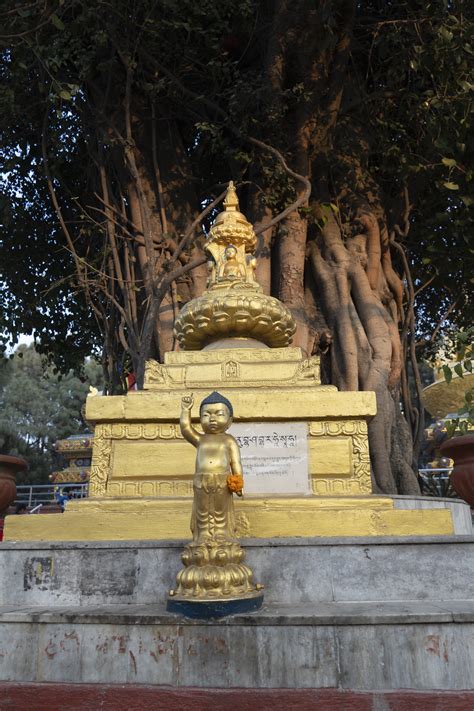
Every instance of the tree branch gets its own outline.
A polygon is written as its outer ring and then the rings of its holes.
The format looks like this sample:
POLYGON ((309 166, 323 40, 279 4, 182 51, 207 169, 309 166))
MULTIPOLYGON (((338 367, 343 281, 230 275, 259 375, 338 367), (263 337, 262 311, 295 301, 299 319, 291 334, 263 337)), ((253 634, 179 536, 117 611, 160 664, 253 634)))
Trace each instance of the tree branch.
POLYGON ((294 202, 271 220, 263 225, 255 232, 257 236, 275 225, 300 207, 308 203, 312 187, 310 181, 304 176, 290 169, 280 151, 273 147, 259 140, 252 137, 247 137, 247 141, 269 152, 274 155, 288 174, 303 184, 304 188, 302 195, 294 202))

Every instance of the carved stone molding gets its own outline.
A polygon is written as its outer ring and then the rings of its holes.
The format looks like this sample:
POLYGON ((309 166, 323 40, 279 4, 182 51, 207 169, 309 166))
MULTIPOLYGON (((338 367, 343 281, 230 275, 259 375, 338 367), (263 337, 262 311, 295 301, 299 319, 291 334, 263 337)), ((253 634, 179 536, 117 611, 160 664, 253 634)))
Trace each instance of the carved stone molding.
POLYGON ((303 360, 298 367, 295 373, 294 377, 295 381, 301 380, 306 381, 313 381, 318 384, 320 383, 320 363, 319 358, 315 357, 316 358, 308 358, 303 360))
POLYGON ((180 429, 178 424, 133 423, 129 424, 115 423, 109 426, 109 437, 114 440, 119 440, 123 439, 130 440, 139 440, 141 439, 148 440, 165 439, 163 440, 183 439, 180 429))
POLYGON ((237 513, 235 520, 237 536, 242 537, 247 537, 250 535, 251 529, 249 518, 246 513, 237 513))
POLYGON ((340 436, 367 435, 368 430, 366 420, 338 420, 334 421, 328 420, 324 421, 310 422, 309 432, 313 436, 340 436))
MULTIPOLYGON (((165 365, 178 365, 199 364, 221 362, 226 362, 230 358, 238 360, 240 363, 247 362, 293 362, 297 363, 301 361, 302 355, 301 349, 296 347, 290 347, 288 348, 275 348, 237 349, 233 348, 208 351, 184 351, 170 352, 165 354, 165 365)), ((154 361, 148 361, 149 364, 154 361)))
POLYGON ((107 483, 110 470, 110 461, 112 446, 112 441, 110 435, 110 425, 97 425, 95 429, 90 478, 89 483, 89 497, 98 497, 105 496, 107 487, 107 483))
POLYGON ((334 478, 322 478, 316 477, 311 480, 312 489, 312 493, 317 496, 349 496, 371 494, 372 492, 370 484, 368 486, 365 480, 360 481, 353 478, 348 479, 334 478))
POLYGON ((192 476, 187 480, 152 480, 130 481, 109 481, 107 488, 107 495, 111 497, 136 497, 140 498, 153 497, 168 497, 172 496, 181 497, 192 497, 193 493, 193 489, 192 476))
MULTIPOLYGON (((153 423, 133 424, 112 423, 114 424, 97 425, 95 429, 89 488, 89 497, 99 497, 107 495, 141 495, 136 487, 140 487, 153 485, 154 489, 143 495, 153 496, 160 495, 174 495, 173 491, 168 494, 160 493, 160 482, 113 482, 108 482, 111 471, 111 457, 113 441, 118 440, 182 440, 183 438, 178 424, 157 424, 153 423), (119 488, 121 492, 111 494, 111 487, 115 489, 119 488), (128 493, 135 486, 138 493, 128 493)), ((175 490, 180 490, 179 495, 187 495, 188 489, 184 489, 178 485, 184 482, 176 482, 175 490)), ((163 490, 167 488, 169 482, 161 482, 163 490)))
POLYGON ((240 377, 240 366, 238 362, 232 359, 222 364, 221 368, 223 380, 230 380, 239 381, 240 377))
POLYGON ((158 362, 154 360, 147 360, 145 367, 145 385, 150 385, 163 384, 167 383, 168 379, 166 369, 163 365, 158 362))
MULTIPOLYGON (((147 440, 182 441, 183 438, 178 424, 154 423, 111 423, 113 424, 97 425, 94 440, 90 482, 90 497, 113 496, 192 496, 192 480, 172 480, 110 481, 111 469, 111 454, 114 441, 127 440, 132 441, 147 440)), ((312 490, 314 495, 347 495, 368 494, 372 492, 367 426, 364 420, 309 422, 310 437, 349 437, 351 441, 352 476, 348 477, 312 477, 312 490)))
POLYGON ((190 361, 185 363, 171 362, 164 365, 148 360, 145 375, 145 387, 149 390, 168 390, 188 388, 207 388, 221 384, 234 388, 259 387, 317 387, 325 391, 338 391, 334 385, 320 385, 320 366, 319 357, 303 358, 288 357, 282 360, 280 350, 253 349, 250 355, 243 349, 229 349, 224 355, 216 351, 209 353, 200 352, 195 359, 195 353, 189 352, 190 361))

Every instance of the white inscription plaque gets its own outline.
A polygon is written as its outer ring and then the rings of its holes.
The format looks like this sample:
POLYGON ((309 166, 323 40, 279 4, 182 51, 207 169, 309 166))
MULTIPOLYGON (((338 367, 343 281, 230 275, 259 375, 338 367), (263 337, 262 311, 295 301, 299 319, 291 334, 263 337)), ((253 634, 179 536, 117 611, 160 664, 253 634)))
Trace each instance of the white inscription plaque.
POLYGON ((266 494, 307 495, 311 493, 309 477, 308 456, 307 423, 233 423, 229 430, 239 444, 244 475, 244 494, 266 494))

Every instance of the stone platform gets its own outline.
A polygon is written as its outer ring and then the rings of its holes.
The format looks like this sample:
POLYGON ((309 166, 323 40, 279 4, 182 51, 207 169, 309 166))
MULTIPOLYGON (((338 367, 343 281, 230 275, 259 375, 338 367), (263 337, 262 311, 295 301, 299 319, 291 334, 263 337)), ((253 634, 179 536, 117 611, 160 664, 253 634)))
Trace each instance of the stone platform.
POLYGON ((362 690, 463 690, 471 688, 474 629, 474 603, 471 584, 474 577, 474 536, 439 537, 394 538, 246 540, 245 545, 250 566, 265 584, 265 604, 260 612, 205 623, 182 618, 165 613, 165 596, 178 568, 183 541, 52 543, 5 543, 0 549, 0 681, 167 685, 176 687, 303 688, 362 690))
MULTIPOLYGON (((471 513, 468 504, 460 500, 446 498, 372 495, 368 496, 333 497, 315 496, 292 498, 282 496, 267 498, 245 497, 235 501, 237 531, 240 537, 260 537, 264 539, 303 535, 308 537, 349 536, 407 536, 455 534, 462 535, 472 533, 471 513)), ((112 538, 119 541, 148 540, 173 540, 188 537, 192 498, 161 497, 140 499, 86 499, 68 502, 66 512, 61 516, 44 518, 39 516, 8 517, 5 522, 5 539, 11 541, 53 541, 108 540, 112 538)))

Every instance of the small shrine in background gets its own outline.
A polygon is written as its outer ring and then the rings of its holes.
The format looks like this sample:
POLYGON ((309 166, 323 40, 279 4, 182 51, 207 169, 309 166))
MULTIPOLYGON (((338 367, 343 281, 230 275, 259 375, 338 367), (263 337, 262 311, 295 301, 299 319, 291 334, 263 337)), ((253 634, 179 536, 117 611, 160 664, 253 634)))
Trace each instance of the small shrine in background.
POLYGON ((474 386, 474 373, 465 372, 462 378, 457 375, 453 369, 456 363, 447 360, 443 361, 439 360, 435 365, 435 381, 423 389, 424 404, 427 411, 436 419, 441 420, 455 416, 458 411, 463 405, 465 392, 474 386), (443 365, 449 365, 452 371, 452 379, 449 384, 446 380, 443 374, 438 372, 439 368, 443 365))
POLYGON ((54 471, 49 477, 51 482, 56 485, 63 484, 81 484, 88 483, 90 477, 92 454, 93 440, 93 436, 89 434, 80 434, 71 436, 66 439, 58 440, 54 446, 55 451, 66 461, 66 467, 59 471, 54 471))
POLYGON ((465 393, 474 387, 474 374, 467 371, 460 378, 454 369, 458 363, 441 355, 432 365, 435 381, 423 389, 424 404, 427 411, 435 421, 428 425, 425 430, 421 453, 421 466, 422 492, 428 495, 457 498, 461 494, 454 489, 450 473, 453 462, 441 448, 448 438, 449 423, 463 417, 458 414, 463 405, 465 393), (441 369, 447 365, 451 370, 453 379, 448 383, 441 369))
POLYGON ((441 454, 439 449, 446 437, 446 424, 459 417, 458 413, 464 403, 464 396, 467 391, 474 387, 474 373, 464 372, 462 378, 453 370, 457 362, 440 357, 433 365, 435 381, 423 389, 424 407, 435 420, 425 431, 425 458, 431 459, 425 466, 432 469, 449 468, 452 464, 452 460, 441 454), (448 384, 441 370, 444 365, 450 366, 452 373, 452 379, 448 384))

